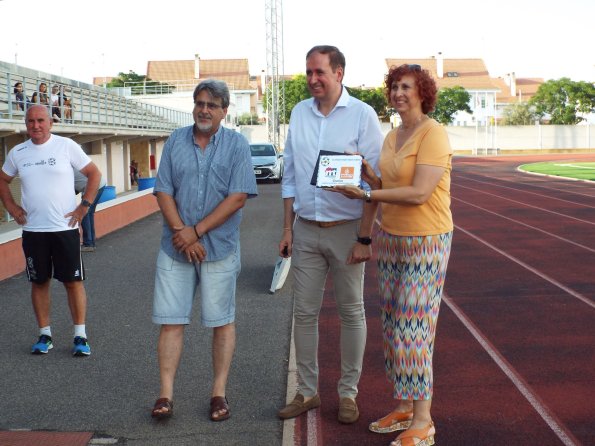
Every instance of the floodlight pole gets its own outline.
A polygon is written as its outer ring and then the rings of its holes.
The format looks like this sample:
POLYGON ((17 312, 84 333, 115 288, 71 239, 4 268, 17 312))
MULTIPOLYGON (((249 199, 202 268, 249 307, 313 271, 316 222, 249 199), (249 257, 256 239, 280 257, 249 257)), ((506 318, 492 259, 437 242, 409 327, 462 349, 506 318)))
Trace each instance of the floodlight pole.
POLYGON ((285 96, 283 79, 284 69, 283 42, 283 17, 282 0, 265 0, 266 38, 266 53, 267 67, 265 79, 265 85, 262 86, 265 93, 266 102, 265 106, 267 118, 268 140, 280 148, 284 145, 285 135, 285 128, 281 121, 281 116, 283 116, 285 111, 285 96))

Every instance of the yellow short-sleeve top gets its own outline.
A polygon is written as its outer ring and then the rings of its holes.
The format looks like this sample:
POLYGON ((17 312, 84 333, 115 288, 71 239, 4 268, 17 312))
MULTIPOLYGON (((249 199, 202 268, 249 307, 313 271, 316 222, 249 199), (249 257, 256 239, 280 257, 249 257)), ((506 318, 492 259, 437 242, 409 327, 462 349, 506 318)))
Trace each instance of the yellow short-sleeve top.
POLYGON ((424 203, 420 205, 394 204, 381 203, 381 228, 390 234, 406 236, 419 236, 440 234, 452 231, 453 227, 452 215, 450 209, 450 175, 452 168, 452 151, 446 131, 439 123, 432 119, 428 119, 420 126, 397 152, 396 147, 396 138, 398 129, 391 130, 385 138, 379 161, 379 169, 381 173, 383 189, 388 189, 412 185, 416 166, 417 164, 443 167, 445 171, 430 198, 424 203))

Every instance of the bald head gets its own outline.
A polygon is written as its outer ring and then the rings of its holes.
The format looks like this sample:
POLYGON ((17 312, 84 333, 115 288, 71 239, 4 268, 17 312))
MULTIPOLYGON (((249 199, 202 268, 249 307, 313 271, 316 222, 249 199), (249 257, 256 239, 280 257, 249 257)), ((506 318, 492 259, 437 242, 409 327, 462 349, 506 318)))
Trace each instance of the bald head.
POLYGON ((28 134, 34 144, 39 145, 48 141, 51 135, 50 131, 53 124, 48 108, 42 105, 33 105, 26 111, 25 121, 28 134))
POLYGON ((42 112, 46 114, 49 120, 49 118, 51 118, 50 114, 50 110, 48 106, 41 105, 37 104, 39 105, 32 105, 28 107, 25 117, 25 120, 27 120, 31 112, 37 110, 37 113, 42 112))

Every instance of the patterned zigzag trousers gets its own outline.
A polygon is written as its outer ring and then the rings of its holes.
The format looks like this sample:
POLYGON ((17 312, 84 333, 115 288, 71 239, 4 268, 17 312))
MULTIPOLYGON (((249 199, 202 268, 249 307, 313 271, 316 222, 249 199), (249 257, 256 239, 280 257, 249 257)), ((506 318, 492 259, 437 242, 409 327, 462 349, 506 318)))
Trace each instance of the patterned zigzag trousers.
POLYGON ((452 240, 452 232, 427 236, 397 236, 381 231, 377 237, 379 291, 381 300, 381 317, 383 329, 383 342, 386 374, 388 379, 394 386, 394 399, 413 400, 427 400, 432 398, 433 383, 432 360, 436 327, 452 240))

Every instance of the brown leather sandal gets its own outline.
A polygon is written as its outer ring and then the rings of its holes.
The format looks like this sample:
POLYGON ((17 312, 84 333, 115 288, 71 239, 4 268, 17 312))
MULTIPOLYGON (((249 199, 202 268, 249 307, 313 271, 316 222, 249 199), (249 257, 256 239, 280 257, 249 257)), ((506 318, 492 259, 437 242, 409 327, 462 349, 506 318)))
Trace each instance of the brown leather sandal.
POLYGON ((173 401, 167 398, 159 398, 155 403, 151 414, 153 418, 160 419, 165 419, 171 417, 173 414, 173 401), (166 409, 166 412, 161 410, 166 409))
POLYGON ((212 421, 223 421, 227 419, 231 416, 230 410, 227 398, 223 396, 216 396, 211 398, 210 403, 210 417, 212 421), (223 414, 219 412, 224 411, 223 414))

